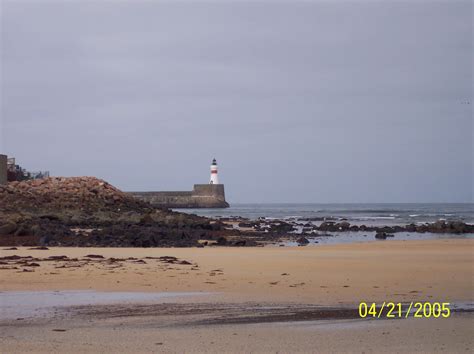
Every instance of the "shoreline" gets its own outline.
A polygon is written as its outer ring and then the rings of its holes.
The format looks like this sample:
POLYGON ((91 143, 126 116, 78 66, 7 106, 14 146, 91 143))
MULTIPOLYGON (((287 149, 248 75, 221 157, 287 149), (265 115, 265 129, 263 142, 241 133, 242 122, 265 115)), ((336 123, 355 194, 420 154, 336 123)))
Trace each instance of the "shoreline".
MULTIPOLYGON (((445 207, 423 210, 423 214, 435 219, 432 223, 414 223, 404 224, 405 216, 398 220, 401 224, 353 222, 352 218, 361 218, 367 213, 380 220, 381 215, 396 213, 414 215, 418 207, 412 210, 405 210, 399 206, 392 209, 382 209, 375 207, 356 208, 343 206, 320 210, 291 210, 303 215, 289 218, 275 216, 282 215, 300 215, 283 208, 257 210, 266 215, 255 220, 242 216, 249 216, 249 210, 228 210, 238 215, 211 219, 203 216, 157 208, 147 203, 119 190, 105 181, 92 177, 55 178, 51 177, 40 180, 13 182, 0 187, 0 247, 17 246, 96 247, 195 247, 218 246, 250 247, 288 240, 302 246, 316 242, 315 237, 324 240, 339 233, 348 233, 362 232, 361 237, 384 239, 395 237, 405 238, 404 234, 416 234, 416 238, 428 238, 432 235, 474 235, 474 225, 466 223, 474 214, 470 207, 463 208, 445 207)), ((202 188, 212 188, 203 184, 202 188)))

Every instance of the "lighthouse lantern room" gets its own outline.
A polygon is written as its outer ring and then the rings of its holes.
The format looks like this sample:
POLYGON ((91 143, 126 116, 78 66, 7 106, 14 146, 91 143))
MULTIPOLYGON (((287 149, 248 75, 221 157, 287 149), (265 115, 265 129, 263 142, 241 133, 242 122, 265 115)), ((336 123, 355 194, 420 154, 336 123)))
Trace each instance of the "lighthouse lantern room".
POLYGON ((210 184, 219 184, 218 176, 218 172, 216 160, 214 157, 210 168, 211 172, 210 179, 210 184))

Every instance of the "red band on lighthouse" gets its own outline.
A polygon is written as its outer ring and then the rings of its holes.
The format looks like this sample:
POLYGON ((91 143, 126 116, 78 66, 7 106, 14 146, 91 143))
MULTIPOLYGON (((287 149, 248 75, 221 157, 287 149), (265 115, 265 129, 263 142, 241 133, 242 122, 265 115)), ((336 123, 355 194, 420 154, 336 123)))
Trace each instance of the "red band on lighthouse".
POLYGON ((213 159, 212 164, 210 170, 211 170, 210 179, 210 184, 219 184, 218 175, 218 171, 217 164, 215 159, 213 159))

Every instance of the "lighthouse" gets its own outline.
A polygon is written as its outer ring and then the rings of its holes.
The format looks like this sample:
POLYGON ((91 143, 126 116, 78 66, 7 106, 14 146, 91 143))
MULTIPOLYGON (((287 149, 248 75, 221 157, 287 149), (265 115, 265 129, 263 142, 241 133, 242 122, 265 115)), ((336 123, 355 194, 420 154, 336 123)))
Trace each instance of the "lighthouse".
MULTIPOLYGON (((225 197, 224 184, 219 183, 218 175, 218 171, 216 159, 213 159, 210 168, 210 180, 208 184, 194 184, 193 191, 181 191, 171 192, 167 191, 145 192, 129 192, 134 196, 149 203, 154 206, 170 208, 225 208, 229 207, 229 203, 226 202, 225 197)), ((0 166, 1 164, 1 155, 0 156, 0 166)))
POLYGON ((210 179, 210 184, 219 184, 218 176, 218 172, 216 160, 214 157, 210 168, 211 172, 210 179))

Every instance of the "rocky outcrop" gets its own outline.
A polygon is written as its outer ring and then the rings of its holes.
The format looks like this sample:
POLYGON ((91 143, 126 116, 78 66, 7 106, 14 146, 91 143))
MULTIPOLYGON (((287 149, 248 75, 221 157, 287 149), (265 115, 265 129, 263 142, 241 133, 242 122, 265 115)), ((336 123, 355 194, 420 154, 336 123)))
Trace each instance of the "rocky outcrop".
POLYGON ((314 230, 331 232, 346 231, 374 231, 378 233, 385 233, 390 234, 400 232, 436 233, 457 234, 474 233, 474 225, 467 224, 461 221, 439 221, 432 223, 428 223, 420 225, 413 224, 405 225, 383 226, 378 226, 352 225, 347 222, 342 222, 338 223, 331 221, 325 221, 318 226, 314 226, 314 230))
POLYGON ((391 237, 395 233, 401 232, 460 234, 474 233, 474 225, 459 220, 445 221, 441 220, 433 223, 401 225, 381 226, 371 226, 350 224, 348 221, 322 221, 319 225, 307 222, 307 219, 285 220, 280 220, 261 218, 254 220, 250 220, 239 217, 227 218, 220 218, 221 221, 237 223, 239 228, 251 229, 257 232, 263 232, 270 233, 274 235, 301 234, 313 237, 320 236, 326 236, 330 233, 349 232, 374 232, 380 235, 378 238, 391 237))
POLYGON ((12 182, 0 187, 0 245, 50 246, 75 246, 160 247, 175 246, 182 247, 197 246, 200 239, 213 240, 233 232, 225 230, 222 224, 202 217, 174 212, 167 209, 156 208, 147 203, 119 190, 103 180, 92 177, 74 177, 72 178, 51 178, 19 182, 12 182))
POLYGON ((2 210, 41 211, 51 210, 57 212, 69 210, 81 210, 85 212, 116 211, 118 210, 123 211, 140 210, 150 206, 144 202, 138 200, 114 187, 105 181, 92 177, 72 177, 68 178, 60 177, 49 178, 16 182, 11 182, 6 185, 0 186, 0 206, 2 210))

